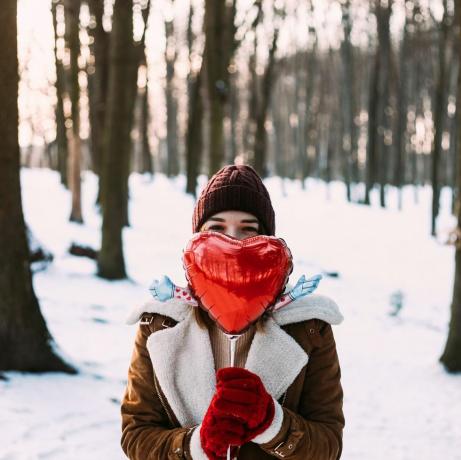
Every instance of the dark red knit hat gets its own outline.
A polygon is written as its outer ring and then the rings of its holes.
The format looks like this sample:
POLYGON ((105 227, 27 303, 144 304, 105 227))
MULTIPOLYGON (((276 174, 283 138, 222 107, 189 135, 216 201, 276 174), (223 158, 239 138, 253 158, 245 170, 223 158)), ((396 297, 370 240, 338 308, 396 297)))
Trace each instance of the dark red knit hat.
POLYGON ((228 210, 237 210, 250 213, 257 217, 263 227, 262 232, 269 235, 275 235, 275 215, 272 206, 269 194, 260 177, 252 167, 247 165, 228 165, 219 170, 215 175, 213 175, 202 192, 195 206, 192 223, 193 232, 198 232, 203 224, 208 218, 217 213, 228 210))

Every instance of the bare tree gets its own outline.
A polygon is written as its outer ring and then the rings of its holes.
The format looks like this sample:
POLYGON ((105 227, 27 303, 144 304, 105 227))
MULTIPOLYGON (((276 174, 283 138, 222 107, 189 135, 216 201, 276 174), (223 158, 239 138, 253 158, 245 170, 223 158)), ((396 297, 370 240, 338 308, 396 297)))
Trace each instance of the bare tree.
MULTIPOLYGON (((318 40, 317 31, 312 21, 308 28, 308 34, 310 46, 306 50, 305 66, 306 72, 305 95, 305 129, 306 151, 303 155, 301 164, 302 168, 302 185, 304 186, 305 182, 304 179, 309 175, 309 164, 307 155, 307 151, 310 147, 314 148, 317 132, 315 124, 319 105, 315 103, 315 82, 317 73, 317 54, 318 40)), ((309 3, 309 13, 313 18, 313 4, 311 0, 309 3)))
MULTIPOLYGON (((444 351, 440 359, 446 369, 450 372, 461 372, 461 201, 458 195, 457 204, 457 227, 455 231, 455 273, 453 295, 451 306, 451 316, 448 335, 444 351)), ((461 184, 461 157, 460 140, 458 140, 458 188, 461 184)), ((461 84, 458 88, 461 89, 461 84)))
POLYGON ((74 222, 82 223, 83 221, 81 206, 81 155, 80 120, 80 88, 78 76, 79 74, 79 65, 78 61, 80 53, 79 27, 80 23, 79 19, 81 3, 81 0, 65 0, 65 21, 66 31, 65 35, 66 45, 66 50, 69 55, 69 67, 67 83, 68 83, 67 93, 71 104, 71 115, 68 121, 67 135, 69 152, 69 183, 72 196, 72 205, 71 209, 70 220, 74 222))
POLYGON ((2 268, 0 275, 0 369, 34 372, 57 371, 72 373, 77 372, 55 354, 53 342, 39 307, 38 301, 33 290, 24 219, 21 202, 19 149, 18 138, 18 69, 17 46, 17 0, 5 0, 0 11, 0 30, 2 30, 2 46, 0 50, 0 101, 0 137, 2 141, 0 148, 0 159, 2 166, 0 170, 0 261, 2 268))
MULTIPOLYGON (((144 86, 141 90, 140 115, 140 134, 141 140, 140 145, 141 149, 141 173, 154 173, 153 164, 150 144, 149 139, 150 112, 149 107, 149 82, 148 73, 146 69, 146 81, 144 86)), ((144 55, 144 61, 143 65, 147 68, 147 61, 144 55)))
POLYGON ((223 125, 229 93, 229 64, 235 49, 235 26, 234 22, 236 10, 236 0, 229 2, 225 0, 205 0, 205 47, 204 54, 206 74, 206 85, 210 115, 209 146, 210 155, 209 170, 210 175, 217 171, 222 165, 225 154, 224 129, 223 125))
POLYGON ((122 230, 125 223, 126 215, 127 173, 131 140, 131 129, 133 104, 132 75, 137 62, 133 46, 133 0, 116 0, 114 6, 109 59, 109 83, 107 97, 107 112, 104 136, 104 146, 101 172, 104 176, 101 193, 103 214, 101 249, 98 256, 98 276, 109 279, 121 279, 126 277, 122 238, 122 230))
POLYGON ((139 69, 142 70, 142 78, 138 90, 137 101, 135 105, 134 124, 133 128, 137 134, 134 137, 132 146, 133 154, 132 162, 134 166, 131 169, 141 173, 146 173, 153 174, 153 164, 149 139, 150 118, 149 89, 149 81, 147 67, 147 58, 144 46, 142 61, 139 69))
POLYGON ((448 1, 443 1, 444 12, 439 30, 438 79, 435 97, 434 118, 434 137, 432 153, 432 159, 431 178, 433 191, 432 196, 431 236, 436 236, 436 220, 439 211, 440 189, 440 181, 439 172, 442 153, 442 137, 445 126, 447 110, 447 93, 446 89, 447 85, 447 74, 446 55, 449 31, 450 31, 450 19, 448 11, 448 1))
POLYGON ((54 49, 56 73, 56 79, 55 84, 57 101, 55 111, 56 133, 56 142, 58 170, 61 177, 61 183, 67 187, 68 185, 67 169, 68 153, 68 148, 66 134, 64 107, 64 101, 63 97, 65 90, 65 71, 61 56, 59 55, 58 44, 60 37, 58 26, 58 6, 63 13, 63 7, 62 0, 53 0, 51 5, 54 33, 54 49))
POLYGON ((387 176, 387 162, 390 148, 386 137, 387 119, 386 113, 389 103, 389 79, 391 46, 390 37, 390 19, 392 7, 392 1, 376 0, 374 4, 377 23, 378 44, 374 61, 370 86, 368 117, 368 136, 367 151, 365 203, 370 205, 370 191, 379 180, 380 186, 380 202, 383 207, 385 203, 384 187, 387 176))
POLYGON ((354 91, 354 62, 353 47, 351 41, 352 22, 351 13, 351 5, 349 0, 341 4, 342 12, 342 20, 344 35, 340 50, 341 53, 342 71, 340 87, 341 89, 341 112, 342 120, 341 153, 343 161, 343 175, 346 186, 346 193, 348 201, 351 201, 351 192, 352 168, 355 172, 357 168, 356 142, 355 137, 356 132, 355 127, 355 117, 356 113, 354 91))
POLYGON ((166 40, 165 52, 166 72, 166 86, 165 90, 167 118, 167 176, 175 176, 179 174, 178 130, 177 113, 178 106, 175 88, 175 65, 177 58, 177 47, 175 38, 174 19, 175 18, 171 17, 164 20, 166 40))
MULTIPOLYGON (((450 372, 461 372, 461 195, 458 193, 457 200, 457 227, 455 233, 455 273, 453 295, 451 307, 451 316, 448 336, 444 351, 440 359, 446 369, 450 372)), ((457 181, 458 191, 461 189, 461 129, 458 129, 457 156, 458 154, 457 165, 457 181)), ((461 40, 461 6, 459 2, 456 2, 456 14, 458 25, 458 40, 461 40)), ((461 72, 458 72, 458 79, 457 104, 457 111, 461 106, 461 72)), ((459 47, 457 52, 461 55, 459 47)), ((458 124, 461 119, 458 117, 458 124)))
POLYGON ((382 64, 379 79, 378 116, 377 148, 378 164, 378 176, 380 196, 380 203, 381 207, 386 207, 386 186, 388 182, 388 173, 390 161, 392 154, 392 139, 391 135, 392 121, 391 94, 391 82, 396 80, 395 69, 393 65, 390 26, 392 11, 393 0, 379 0, 379 4, 377 12, 378 30, 379 52, 382 64))
POLYGON ((195 39, 192 26, 192 22, 194 14, 193 4, 191 1, 188 18, 187 37, 189 60, 189 66, 191 70, 188 74, 187 81, 188 103, 188 113, 185 146, 187 184, 186 185, 186 192, 195 197, 200 163, 203 144, 203 136, 202 132, 203 126, 202 122, 204 111, 202 92, 203 90, 203 75, 205 71, 203 59, 199 69, 194 71, 193 66, 193 48, 195 39))
POLYGON ((202 125, 202 121, 204 112, 203 101, 203 97, 201 96, 204 68, 202 63, 200 71, 195 75, 191 81, 189 91, 189 112, 186 136, 186 158, 187 180, 186 192, 194 196, 196 195, 197 179, 199 168, 201 152, 203 144, 202 125))
POLYGON ((405 0, 405 20, 403 28, 403 32, 402 41, 400 49, 400 74, 398 82, 398 95, 397 100, 398 108, 398 112, 395 120, 397 124, 395 128, 395 147, 394 178, 394 182, 399 191, 398 198, 398 206, 400 210, 402 206, 402 188, 405 183, 406 150, 407 140, 406 141, 409 88, 409 76, 411 69, 411 36, 414 26, 414 10, 409 7, 410 0, 405 0))
POLYGON ((121 183, 123 187, 123 222, 124 226, 129 226, 128 210, 129 198, 128 180, 131 170, 131 160, 132 144, 131 131, 133 127, 135 106, 139 90, 138 85, 138 73, 141 64, 145 62, 145 42, 148 20, 150 12, 151 2, 152 1, 148 0, 141 9, 141 13, 143 25, 143 32, 139 41, 135 41, 133 37, 123 45, 127 48, 127 53, 131 56, 126 64, 127 76, 126 84, 128 93, 126 111, 125 115, 127 119, 127 128, 130 135, 124 139, 126 140, 125 148, 128 154, 122 157, 123 161, 124 180, 121 183))
POLYGON ((256 128, 254 139, 254 166, 256 170, 263 177, 267 175, 267 145, 266 122, 268 112, 270 105, 270 99, 275 77, 275 54, 277 49, 277 45, 279 33, 279 26, 277 25, 274 29, 271 46, 269 52, 268 60, 261 81, 261 88, 257 104, 257 109, 255 122, 256 128))
POLYGON ((96 173, 100 176, 101 163, 103 144, 103 133, 105 122, 108 79, 108 72, 109 44, 110 34, 106 32, 103 26, 104 8, 104 2, 100 0, 88 0, 88 4, 91 17, 89 29, 89 33, 93 40, 91 47, 94 61, 91 66, 91 70, 88 74, 89 99, 91 137, 91 148, 93 168, 96 173))

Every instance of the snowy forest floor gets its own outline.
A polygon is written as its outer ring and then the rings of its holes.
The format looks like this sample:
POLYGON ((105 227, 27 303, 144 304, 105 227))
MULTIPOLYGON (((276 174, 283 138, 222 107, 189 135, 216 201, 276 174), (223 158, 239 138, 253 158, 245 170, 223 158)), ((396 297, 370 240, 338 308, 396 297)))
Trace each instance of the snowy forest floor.
MULTIPOLYGON (((443 210, 438 222, 439 240, 429 238, 430 188, 420 189, 416 204, 412 187, 405 188, 403 198, 403 213, 397 210, 395 189, 388 190, 389 209, 381 210, 377 204, 377 192, 372 207, 346 203, 341 183, 326 184, 309 178, 304 191, 298 182, 270 178, 266 182, 272 197, 276 214, 277 236, 285 239, 293 254, 295 268, 291 277, 292 282, 302 275, 337 271, 338 277, 324 276, 316 292, 331 296, 338 304, 346 320, 334 329, 342 371, 346 423, 342 460, 461 460, 461 376, 448 375, 438 361, 446 340, 454 270, 454 248, 443 244, 454 221, 449 212, 449 190, 442 192, 443 210), (391 297, 398 291, 403 294, 403 306, 398 315, 393 317, 391 297)), ((83 173, 83 200, 84 225, 69 224, 70 195, 60 184, 56 173, 46 170, 22 170, 23 203, 27 222, 38 240, 54 253, 55 259, 47 269, 34 274, 34 286, 50 330, 61 351, 80 371, 77 376, 51 374, 31 375, 9 372, 0 383, 0 460, 35 459, 92 460, 125 458, 120 446, 120 401, 123 394, 136 327, 124 324, 129 310, 149 298, 148 287, 154 277, 166 273, 179 284, 185 283, 181 259, 182 248, 190 237, 193 200, 184 194, 184 176, 171 181, 157 174, 153 181, 134 173, 130 178, 130 227, 124 230, 125 257, 130 281, 108 282, 95 277, 95 262, 69 255, 67 251, 71 241, 100 247, 100 218, 94 205, 97 188, 96 177, 90 173, 83 173)))

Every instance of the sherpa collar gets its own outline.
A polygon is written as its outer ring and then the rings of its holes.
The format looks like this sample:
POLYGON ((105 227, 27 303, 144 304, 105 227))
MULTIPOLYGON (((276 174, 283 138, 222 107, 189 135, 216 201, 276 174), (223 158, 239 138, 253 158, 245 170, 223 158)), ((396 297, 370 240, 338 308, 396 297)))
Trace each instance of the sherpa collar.
MULTIPOLYGON (((174 413, 183 427, 200 423, 204 416, 214 393, 216 385, 214 363, 208 331, 199 327, 195 320, 192 307, 180 300, 173 299, 166 302, 150 301, 131 312, 126 322, 133 325, 144 312, 161 314, 170 317, 179 323, 175 326, 158 331, 150 335, 147 341, 147 347, 153 367, 161 387, 174 413)), ((295 301, 274 314, 265 324, 264 332, 256 331, 248 354, 245 368, 259 375, 269 393, 276 399, 282 396, 308 361, 309 357, 298 343, 279 326, 316 318, 321 319, 331 324, 341 324, 343 318, 335 302, 327 297, 313 294, 295 301)))

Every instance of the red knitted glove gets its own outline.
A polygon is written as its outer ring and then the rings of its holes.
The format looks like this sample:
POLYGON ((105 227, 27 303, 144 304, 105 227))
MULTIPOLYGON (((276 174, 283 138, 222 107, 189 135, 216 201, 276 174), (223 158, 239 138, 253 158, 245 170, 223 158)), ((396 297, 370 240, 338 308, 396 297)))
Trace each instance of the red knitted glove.
POLYGON ((231 456, 233 459, 238 447, 243 444, 243 440, 245 433, 245 429, 241 421, 229 416, 217 414, 214 408, 214 402, 217 400, 215 395, 202 422, 200 433, 200 440, 203 450, 210 460, 226 459, 229 445, 232 445, 231 450, 231 456))
POLYGON ((230 367, 219 369, 216 375, 217 379, 217 384, 216 395, 212 403, 216 414, 223 416, 232 416, 244 422, 245 433, 242 444, 232 443, 233 444, 240 445, 251 440, 256 436, 266 430, 271 424, 274 417, 275 409, 274 402, 271 396, 266 390, 259 376, 243 368, 230 367))

